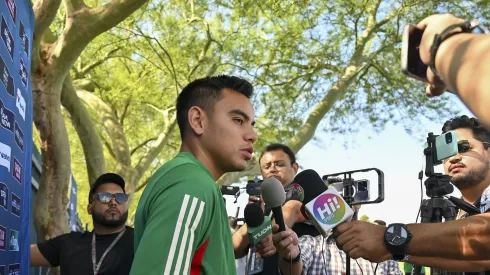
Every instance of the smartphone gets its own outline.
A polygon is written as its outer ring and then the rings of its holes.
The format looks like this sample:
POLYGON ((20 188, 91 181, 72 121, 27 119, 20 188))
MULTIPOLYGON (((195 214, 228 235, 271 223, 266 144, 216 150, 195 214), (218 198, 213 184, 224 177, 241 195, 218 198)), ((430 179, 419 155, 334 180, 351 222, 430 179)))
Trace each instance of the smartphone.
POLYGON ((423 63, 420 57, 419 50, 420 45, 421 41, 424 31, 411 24, 405 26, 402 38, 401 66, 402 71, 405 75, 426 83, 428 82, 427 77, 427 70, 428 66, 423 63))
POLYGON ((455 155, 458 153, 458 149, 457 138, 455 131, 450 131, 436 137, 435 139, 436 153, 436 157, 438 161, 443 161, 443 160, 455 155))
POLYGON ((356 191, 354 198, 354 202, 358 202, 369 201, 370 199, 370 192, 369 184, 370 184, 369 180, 365 179, 360 180, 356 181, 355 185, 356 191))

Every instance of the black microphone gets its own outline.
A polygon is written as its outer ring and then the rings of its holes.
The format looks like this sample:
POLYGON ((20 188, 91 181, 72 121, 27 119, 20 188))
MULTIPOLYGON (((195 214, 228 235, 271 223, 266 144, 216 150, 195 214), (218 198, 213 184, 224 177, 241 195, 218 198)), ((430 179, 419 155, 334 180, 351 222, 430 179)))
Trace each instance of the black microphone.
POLYGON ((251 242, 255 245, 261 241, 266 237, 272 233, 272 228, 271 221, 269 217, 265 217, 261 207, 254 203, 247 205, 244 210, 244 219, 247 226, 247 231, 251 242))
POLYGON ((266 206, 272 210, 275 221, 279 226, 279 232, 287 230, 286 229, 282 210, 282 206, 286 200, 286 196, 284 188, 279 180, 272 178, 265 179, 261 185, 261 192, 263 200, 266 206))
POLYGON ((316 171, 309 169, 301 172, 297 174, 293 182, 295 184, 300 185, 303 190, 303 198, 302 203, 306 204, 310 202, 328 189, 328 187, 316 171))

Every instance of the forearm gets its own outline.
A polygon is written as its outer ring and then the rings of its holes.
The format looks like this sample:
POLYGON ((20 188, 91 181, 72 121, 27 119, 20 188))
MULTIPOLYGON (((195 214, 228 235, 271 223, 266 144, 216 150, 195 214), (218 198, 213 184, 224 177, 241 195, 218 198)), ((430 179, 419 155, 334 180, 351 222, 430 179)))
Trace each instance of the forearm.
POLYGON ((282 274, 287 275, 301 275, 302 271, 303 264, 301 260, 295 263, 288 262, 284 261, 280 256, 279 259, 279 267, 280 269, 282 274))
POLYGON ((466 34, 458 34, 451 37, 442 43, 438 51, 436 59, 436 68, 441 76, 449 87, 457 93, 461 99, 476 116, 488 127, 490 127, 490 108, 488 108, 490 101, 490 93, 487 91, 490 86, 490 56, 490 35, 466 34))
POLYGON ((407 261, 416 265, 441 269, 451 272, 479 272, 487 270, 490 270, 490 260, 477 261, 455 260, 447 259, 443 258, 425 257, 420 257, 414 256, 407 261))
POLYGON ((406 254, 417 256, 422 256, 431 257, 435 256, 453 259, 464 260, 486 260, 490 259, 490 213, 465 218, 466 219, 442 223, 420 224, 411 224, 407 226, 412 235, 412 240, 408 243, 406 254))
POLYGON ((239 259, 247 255, 250 244, 250 241, 247 235, 247 227, 245 223, 241 228, 232 235, 232 240, 234 249, 235 259, 239 259))

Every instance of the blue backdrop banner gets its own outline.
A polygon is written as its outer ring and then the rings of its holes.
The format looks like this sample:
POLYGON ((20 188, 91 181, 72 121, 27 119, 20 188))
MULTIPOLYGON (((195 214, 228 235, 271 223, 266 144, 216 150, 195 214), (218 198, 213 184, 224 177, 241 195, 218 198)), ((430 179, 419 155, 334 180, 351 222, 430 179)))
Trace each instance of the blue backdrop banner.
POLYGON ((32 99, 30 78, 31 66, 31 53, 34 24, 34 16, 30 0, 0 0, 0 92, 0 275, 29 274, 29 235, 31 200, 32 132, 32 99))

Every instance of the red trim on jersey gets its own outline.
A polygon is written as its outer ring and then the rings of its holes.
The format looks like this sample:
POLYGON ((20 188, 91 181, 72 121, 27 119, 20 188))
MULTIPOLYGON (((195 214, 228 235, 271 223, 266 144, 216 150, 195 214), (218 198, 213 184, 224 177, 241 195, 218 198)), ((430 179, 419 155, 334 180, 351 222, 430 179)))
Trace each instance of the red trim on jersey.
POLYGON ((190 275, 199 275, 201 274, 202 266, 202 261, 204 257, 204 254, 206 250, 209 241, 209 237, 196 251, 192 259, 190 275))

